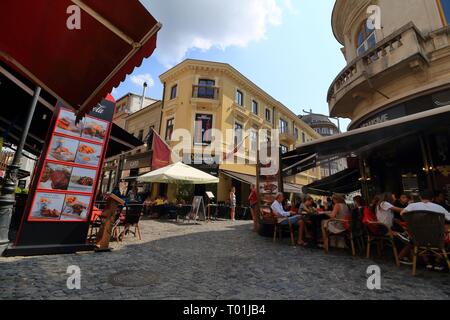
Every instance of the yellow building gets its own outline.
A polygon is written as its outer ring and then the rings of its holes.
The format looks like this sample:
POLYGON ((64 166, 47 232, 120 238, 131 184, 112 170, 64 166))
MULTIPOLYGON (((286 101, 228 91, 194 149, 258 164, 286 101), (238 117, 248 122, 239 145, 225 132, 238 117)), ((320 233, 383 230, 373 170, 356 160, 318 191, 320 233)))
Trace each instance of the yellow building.
MULTIPOLYGON (((242 149, 236 155, 240 164, 205 165, 199 163, 196 167, 219 176, 220 182, 216 190, 212 190, 217 196, 217 201, 227 201, 229 190, 233 184, 237 189, 238 203, 247 203, 250 182, 254 181, 256 173, 255 159, 257 142, 256 133, 259 129, 279 129, 281 133, 279 137, 281 148, 286 152, 304 143, 321 137, 315 131, 301 120, 288 108, 257 86, 238 71, 228 64, 207 61, 185 60, 159 77, 164 86, 163 108, 160 134, 173 148, 180 142, 172 136, 179 129, 185 129, 191 133, 191 141, 187 142, 192 147, 191 158, 202 161, 204 149, 210 147, 211 141, 202 134, 208 129, 213 128, 224 133, 228 131, 235 134, 224 136, 218 154, 214 154, 216 159, 228 153, 237 145, 242 145, 242 149), (244 136, 238 136, 239 129, 245 131, 244 136)), ((310 183, 320 178, 320 170, 314 169, 290 178, 289 182, 296 185, 288 185, 288 192, 300 192, 302 186, 310 183)), ((174 197, 176 187, 169 188, 169 196, 174 197)))

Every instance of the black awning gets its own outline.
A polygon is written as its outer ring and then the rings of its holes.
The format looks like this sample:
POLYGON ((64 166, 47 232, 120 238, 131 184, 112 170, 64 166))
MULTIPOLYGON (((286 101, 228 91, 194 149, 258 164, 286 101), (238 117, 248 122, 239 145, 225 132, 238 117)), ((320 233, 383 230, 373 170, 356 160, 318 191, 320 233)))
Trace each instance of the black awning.
POLYGON ((120 154, 123 152, 131 150, 144 144, 143 142, 114 123, 113 123, 109 142, 106 157, 107 158, 120 154))
POLYGON ((331 195, 335 193, 345 194, 353 192, 361 189, 360 176, 358 169, 347 169, 342 171, 328 177, 322 179, 303 187, 303 192, 306 194, 322 195, 326 196, 331 195))
POLYGON ((434 109, 378 124, 367 127, 357 129, 338 135, 323 138, 313 141, 304 144, 295 150, 289 152, 282 155, 282 164, 285 175, 293 174, 310 169, 308 165, 308 159, 314 159, 318 162, 327 159, 345 157, 354 154, 358 154, 373 148, 418 132, 430 130, 437 127, 450 125, 450 106, 444 106, 434 109), (297 163, 292 160, 297 158, 297 163))
MULTIPOLYGON (((0 118, 0 135, 5 141, 15 145, 18 145, 26 119, 33 94, 34 86, 28 79, 19 73, 0 62, 0 95, 2 99, 0 118)), ((24 149, 34 155, 39 156, 43 148, 53 115, 56 99, 46 92, 42 90, 30 128, 24 149)), ((107 151, 107 158, 116 155, 142 145, 142 142, 115 124, 113 124, 107 151)))

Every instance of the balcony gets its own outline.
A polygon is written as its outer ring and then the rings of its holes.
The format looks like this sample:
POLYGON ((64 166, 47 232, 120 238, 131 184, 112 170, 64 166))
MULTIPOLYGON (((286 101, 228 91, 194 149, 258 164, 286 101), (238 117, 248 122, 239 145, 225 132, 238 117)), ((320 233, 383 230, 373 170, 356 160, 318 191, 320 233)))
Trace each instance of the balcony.
POLYGON ((193 92, 192 97, 195 99, 219 100, 219 89, 218 87, 206 86, 193 85, 193 92))
POLYGON ((280 142, 286 144, 290 145, 294 145, 295 144, 297 140, 295 136, 290 130, 283 131, 285 132, 280 131, 280 135, 279 136, 280 142))
POLYGON ((342 70, 332 83, 328 92, 327 99, 329 104, 330 114, 334 116, 351 117, 351 113, 358 98, 367 98, 377 90, 379 86, 383 85, 391 79, 399 78, 393 73, 404 74, 411 74, 418 70, 425 68, 429 63, 428 55, 426 49, 426 40, 412 22, 401 28, 396 32, 376 44, 376 46, 351 62, 342 70))

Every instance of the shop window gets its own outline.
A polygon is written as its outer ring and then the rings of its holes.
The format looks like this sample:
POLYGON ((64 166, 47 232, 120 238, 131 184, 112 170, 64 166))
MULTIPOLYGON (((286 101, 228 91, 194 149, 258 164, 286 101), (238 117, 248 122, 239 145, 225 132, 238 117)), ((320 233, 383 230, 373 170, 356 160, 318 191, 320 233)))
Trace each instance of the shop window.
POLYGON ((194 140, 194 144, 199 145, 207 145, 211 144, 211 132, 212 126, 213 116, 208 114, 196 114, 195 119, 195 127, 194 140))

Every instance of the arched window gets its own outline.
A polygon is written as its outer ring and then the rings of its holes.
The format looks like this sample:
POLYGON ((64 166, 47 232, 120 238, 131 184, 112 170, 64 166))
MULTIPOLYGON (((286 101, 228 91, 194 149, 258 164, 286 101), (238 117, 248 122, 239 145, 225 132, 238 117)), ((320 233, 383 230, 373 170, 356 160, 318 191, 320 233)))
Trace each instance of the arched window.
POLYGON ((449 25, 450 25, 450 0, 437 0, 439 8, 443 21, 444 24, 449 25))
POLYGON ((357 55, 360 56, 362 55, 370 49, 376 46, 376 38, 375 29, 370 29, 367 25, 367 21, 365 20, 361 25, 359 29, 358 30, 356 42, 357 44, 357 55))

